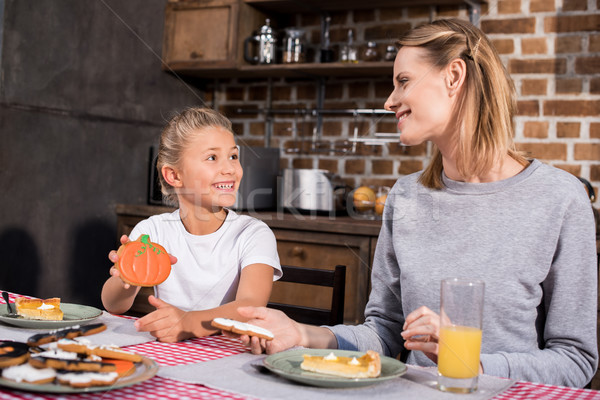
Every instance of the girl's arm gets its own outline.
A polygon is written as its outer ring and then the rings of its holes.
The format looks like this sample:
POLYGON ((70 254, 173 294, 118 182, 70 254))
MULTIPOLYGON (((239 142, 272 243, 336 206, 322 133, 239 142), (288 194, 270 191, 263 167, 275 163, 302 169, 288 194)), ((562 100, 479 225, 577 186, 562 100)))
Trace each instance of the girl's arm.
MULTIPOLYGON (((115 314, 122 314, 128 311, 131 307, 134 301, 135 297, 141 288, 137 286, 132 286, 122 281, 119 275, 119 272, 116 267, 112 266, 110 270, 111 277, 107 280, 103 286, 101 294, 101 298, 103 305, 108 312, 115 314)), ((115 264, 118 260, 117 251, 113 250, 109 254, 108 258, 115 264)), ((124 235, 119 239, 122 245, 129 242, 129 237, 124 235)))
POLYGON ((192 337, 201 337, 215 333, 219 330, 211 326, 211 321, 215 318, 219 317, 245 321, 249 319, 238 313, 238 307, 251 306, 257 307, 266 305, 271 293, 273 282, 273 268, 265 264, 253 264, 243 268, 235 300, 231 302, 215 308, 201 311, 183 311, 153 296, 149 296, 149 302, 158 309, 135 322, 138 331, 148 331, 159 340, 165 342, 174 342, 192 337))

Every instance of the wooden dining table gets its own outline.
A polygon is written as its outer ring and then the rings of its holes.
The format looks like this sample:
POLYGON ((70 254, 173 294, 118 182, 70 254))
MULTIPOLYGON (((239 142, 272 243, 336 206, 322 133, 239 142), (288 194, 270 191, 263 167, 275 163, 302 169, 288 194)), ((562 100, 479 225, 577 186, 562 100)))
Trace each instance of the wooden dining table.
MULTIPOLYGON (((135 385, 102 392, 71 394, 52 394, 15 390, 0 386, 0 399, 28 399, 32 400, 55 399, 120 399, 143 400, 166 399, 180 400, 187 399, 253 399, 253 397, 247 397, 221 390, 214 389, 203 385, 187 383, 158 376, 149 379, 135 385)), ((191 339, 176 343, 164 343, 153 341, 127 346, 126 350, 141 354, 153 360, 161 367, 194 364, 218 359, 246 352, 249 350, 238 340, 219 335, 191 339)), ((574 400, 600 400, 600 391, 551 385, 529 382, 518 381, 509 388, 493 398, 497 400, 519 399, 574 400)), ((469 395, 457 396, 458 397, 468 399, 469 395)), ((0 304, 4 304, 4 300, 0 299, 0 304)))

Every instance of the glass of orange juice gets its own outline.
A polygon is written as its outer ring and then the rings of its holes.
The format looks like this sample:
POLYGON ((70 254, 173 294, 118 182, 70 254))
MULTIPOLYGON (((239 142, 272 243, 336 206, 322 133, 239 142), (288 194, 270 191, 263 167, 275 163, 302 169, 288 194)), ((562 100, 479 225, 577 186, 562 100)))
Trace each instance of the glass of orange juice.
POLYGON ((469 393, 477 390, 480 360, 480 353, 482 337, 482 328, 484 293, 485 285, 483 281, 466 279, 450 278, 441 281, 440 330, 438 357, 438 388, 443 391, 462 393, 469 393))

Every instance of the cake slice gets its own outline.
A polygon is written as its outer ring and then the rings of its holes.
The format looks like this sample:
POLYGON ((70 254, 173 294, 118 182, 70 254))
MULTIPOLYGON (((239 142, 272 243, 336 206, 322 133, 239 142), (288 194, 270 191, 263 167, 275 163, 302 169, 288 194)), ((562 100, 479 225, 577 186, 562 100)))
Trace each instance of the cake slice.
POLYGON ((41 299, 31 299, 23 297, 17 297, 15 300, 17 314, 29 319, 44 320, 63 320, 63 313, 60 307, 60 298, 51 298, 43 300, 41 299))
POLYGON ((349 378, 371 378, 378 377, 381 372, 381 363, 379 354, 369 349, 364 355, 358 358, 354 357, 348 357, 336 356, 333 352, 326 356, 313 356, 305 354, 303 356, 304 360, 301 365, 301 368, 308 371, 349 378))

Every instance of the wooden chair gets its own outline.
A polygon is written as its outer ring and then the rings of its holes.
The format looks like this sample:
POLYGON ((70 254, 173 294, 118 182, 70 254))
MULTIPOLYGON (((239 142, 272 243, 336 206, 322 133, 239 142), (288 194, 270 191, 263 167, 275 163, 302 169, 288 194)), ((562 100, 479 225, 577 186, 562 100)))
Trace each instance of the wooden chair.
POLYGON ((314 325, 333 325, 343 323, 344 305, 346 265, 337 265, 334 270, 326 270, 282 265, 283 276, 279 281, 297 284, 302 284, 299 290, 303 290, 302 285, 309 285, 329 287, 333 288, 331 307, 329 310, 319 308, 271 302, 266 306, 283 311, 289 317, 298 322, 314 325))

